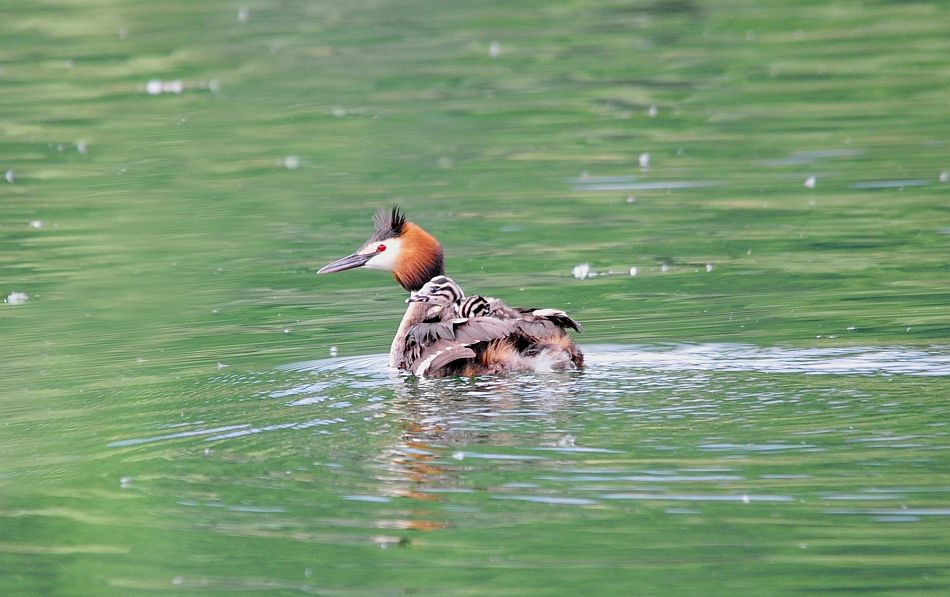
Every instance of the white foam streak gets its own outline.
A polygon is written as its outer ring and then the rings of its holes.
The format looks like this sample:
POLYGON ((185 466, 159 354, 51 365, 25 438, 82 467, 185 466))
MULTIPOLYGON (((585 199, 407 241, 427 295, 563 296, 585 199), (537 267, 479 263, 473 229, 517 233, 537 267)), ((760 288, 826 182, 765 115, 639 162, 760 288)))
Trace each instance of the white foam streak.
POLYGON ((589 346, 585 348, 588 366, 620 366, 672 371, 756 371, 766 373, 845 374, 856 375, 899 374, 926 376, 950 376, 950 351, 932 348, 880 347, 806 348, 760 347, 730 344, 703 344, 699 345, 680 345, 669 348, 645 347, 589 346))

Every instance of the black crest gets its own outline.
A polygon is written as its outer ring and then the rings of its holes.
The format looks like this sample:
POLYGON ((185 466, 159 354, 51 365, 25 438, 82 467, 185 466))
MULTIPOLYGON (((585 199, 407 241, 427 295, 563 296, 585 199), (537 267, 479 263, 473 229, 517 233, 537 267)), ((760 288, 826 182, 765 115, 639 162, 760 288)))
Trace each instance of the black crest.
POLYGON ((402 234, 406 221, 405 216, 397 205, 394 205, 389 213, 384 209, 378 210, 374 216, 374 223, 375 231, 370 240, 377 241, 397 237, 402 234))

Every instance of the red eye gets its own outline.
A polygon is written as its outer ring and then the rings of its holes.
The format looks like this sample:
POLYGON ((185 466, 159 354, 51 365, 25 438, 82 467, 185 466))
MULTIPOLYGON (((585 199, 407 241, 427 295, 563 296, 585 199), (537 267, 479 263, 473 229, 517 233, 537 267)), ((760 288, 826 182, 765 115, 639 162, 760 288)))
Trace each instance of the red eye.
POLYGON ((382 244, 379 244, 376 250, 378 252, 384 252, 386 249, 386 245, 382 244))

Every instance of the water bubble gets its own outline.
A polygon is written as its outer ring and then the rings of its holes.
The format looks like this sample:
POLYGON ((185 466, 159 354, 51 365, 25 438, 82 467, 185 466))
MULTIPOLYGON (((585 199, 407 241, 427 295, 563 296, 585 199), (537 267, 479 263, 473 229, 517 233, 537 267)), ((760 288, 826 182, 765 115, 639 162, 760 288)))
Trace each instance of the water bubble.
POLYGON ((649 117, 653 118, 657 116, 658 114, 658 109, 656 105, 651 105, 648 109, 647 113, 649 117))
POLYGON ((40 220, 32 220, 29 225, 33 229, 41 229, 44 225, 44 223, 40 220))
POLYGON ((582 280, 590 277, 591 271, 590 264, 585 263, 575 266, 572 270, 572 274, 575 279, 582 280))
POLYGON ((713 264, 709 263, 708 262, 705 266, 705 270, 707 273, 713 271, 713 264))
POLYGON ((300 166, 300 161, 299 157, 292 155, 285 157, 282 161, 282 166, 289 170, 297 170, 300 166))
POLYGON ((248 9, 245 7, 241 7, 238 11, 238 19, 239 23, 244 24, 248 22, 250 14, 248 9))
POLYGON ((464 452, 459 451, 452 453, 452 458, 459 461, 464 460, 465 456, 464 452))
POLYGON ((499 57, 501 53, 501 44, 497 41, 492 41, 489 45, 489 56, 494 59, 499 57))
POLYGON ((221 370, 228 367, 228 365, 219 362, 216 364, 216 368, 219 370, 221 370))
POLYGON ((938 178, 939 182, 943 183, 947 183, 950 179, 950 171, 946 170, 940 173, 938 178))
POLYGON ((632 277, 637 276, 638 272, 638 268, 635 266, 633 266, 629 268, 629 275, 632 277))
POLYGON ((815 188, 817 181, 817 177, 814 175, 812 175, 807 178, 806 179, 803 184, 807 188, 815 188))
POLYGON ((648 169, 650 164, 650 154, 646 152, 639 154, 638 162, 641 169, 648 169))
POLYGON ((7 169, 4 175, 4 180, 8 183, 13 184, 15 181, 15 177, 14 173, 11 169, 7 169))
POLYGON ((120 487, 124 489, 129 489, 132 485, 132 481, 131 477, 125 476, 121 477, 120 478, 120 487))
POLYGON ((341 118, 342 117, 346 116, 346 111, 344 108, 340 107, 333 107, 331 110, 331 114, 335 117, 341 118))
POLYGON ((330 346, 329 351, 330 356, 335 358, 338 354, 338 347, 336 346, 330 346))
POLYGON ((629 196, 626 198, 626 202, 630 204, 636 203, 636 198, 633 196, 629 196))
POLYGON ((146 85, 146 90, 147 94, 155 96, 165 93, 181 94, 184 89, 184 85, 181 80, 165 81, 158 79, 151 79, 146 85))
POLYGON ((10 305, 20 305, 25 303, 29 298, 28 294, 21 292, 11 292, 4 300, 4 302, 10 305))
POLYGON ((76 149, 80 154, 84 155, 87 153, 88 147, 87 142, 85 141, 79 141, 76 145, 76 149))
POLYGON ((662 264, 660 267, 661 274, 662 273, 664 273, 668 272, 670 268, 669 267, 667 264, 662 264))

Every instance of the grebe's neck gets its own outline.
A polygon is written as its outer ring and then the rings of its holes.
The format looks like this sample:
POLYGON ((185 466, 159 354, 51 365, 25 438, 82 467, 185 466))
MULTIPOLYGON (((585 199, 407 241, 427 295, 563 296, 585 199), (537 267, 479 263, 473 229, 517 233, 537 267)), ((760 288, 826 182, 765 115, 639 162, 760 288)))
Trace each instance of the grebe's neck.
POLYGON ((392 271, 395 280, 405 289, 411 292, 415 292, 421 289, 424 284, 436 276, 444 274, 443 257, 443 250, 437 240, 420 227, 410 222, 405 222, 401 234, 398 239, 400 250, 392 271))
POLYGON ((408 365, 404 362, 405 358, 405 352, 406 338, 410 327, 423 321, 429 305, 422 302, 410 302, 402 319, 392 343, 389 358, 389 367, 396 368, 406 369, 408 365))

